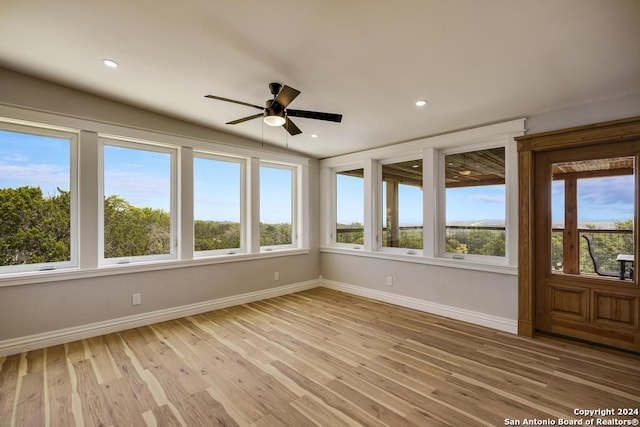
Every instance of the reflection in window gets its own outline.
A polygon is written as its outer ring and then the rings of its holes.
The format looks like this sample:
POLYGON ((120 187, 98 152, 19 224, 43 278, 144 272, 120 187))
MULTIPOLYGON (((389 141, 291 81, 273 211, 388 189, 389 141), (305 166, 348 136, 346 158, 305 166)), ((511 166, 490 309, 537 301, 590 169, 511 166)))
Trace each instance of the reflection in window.
POLYGON ((505 185, 505 147, 445 155, 446 221, 445 226, 446 252, 451 253, 497 256, 505 257, 505 226, 506 222, 505 185))
POLYGON ((33 129, 33 133, 28 133, 0 130, 0 268, 6 266, 13 271, 22 270, 51 269, 58 263, 69 263, 71 259, 72 234, 71 219, 72 212, 71 175, 71 135, 33 129))
POLYGON ((286 166, 274 165, 267 166, 263 164, 260 168, 260 247, 291 245, 294 243, 293 229, 294 207, 294 169, 286 166))
POLYGON ((242 163, 239 161, 205 157, 194 157, 194 248, 196 252, 222 250, 241 249, 241 218, 242 204, 241 200, 242 168, 242 163))
POLYGON ((336 235, 335 239, 336 243, 355 244, 364 244, 364 171, 361 167, 360 169, 336 172, 336 235))
POLYGON ((421 159, 382 165, 382 204, 383 208, 382 223, 382 246, 392 248, 423 249, 423 243, 423 167, 421 159))
POLYGON ((169 255, 176 253, 173 249, 171 208, 172 204, 172 155, 170 151, 139 144, 110 145, 104 144, 104 210, 103 259, 169 255))

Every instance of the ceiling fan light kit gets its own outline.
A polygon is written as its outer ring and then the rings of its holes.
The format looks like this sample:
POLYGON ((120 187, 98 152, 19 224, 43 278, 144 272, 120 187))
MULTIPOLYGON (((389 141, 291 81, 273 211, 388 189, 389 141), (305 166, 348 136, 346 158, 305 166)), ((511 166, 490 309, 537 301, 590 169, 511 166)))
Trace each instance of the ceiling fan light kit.
POLYGON ((287 109, 288 106, 301 92, 288 86, 277 83, 270 83, 269 88, 274 98, 266 101, 265 107, 213 95, 206 95, 207 98, 243 105, 262 110, 262 113, 237 119, 226 123, 233 125, 237 124, 263 116, 264 123, 270 126, 283 126, 292 137, 303 132, 291 121, 289 117, 297 117, 328 121, 337 122, 341 122, 342 118, 342 114, 326 113, 312 111, 287 109))

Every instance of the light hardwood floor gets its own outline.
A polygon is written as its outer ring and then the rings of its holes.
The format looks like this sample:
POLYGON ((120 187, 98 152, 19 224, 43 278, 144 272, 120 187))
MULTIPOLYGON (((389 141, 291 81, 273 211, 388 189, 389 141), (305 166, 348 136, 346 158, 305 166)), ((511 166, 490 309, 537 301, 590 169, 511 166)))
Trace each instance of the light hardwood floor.
POLYGON ((632 355, 538 338, 532 340, 321 288, 304 292, 7 357, 0 359, 0 426, 178 426, 352 426, 508 425, 509 420, 586 420, 594 417, 574 416, 574 409, 640 408, 640 357, 632 355))

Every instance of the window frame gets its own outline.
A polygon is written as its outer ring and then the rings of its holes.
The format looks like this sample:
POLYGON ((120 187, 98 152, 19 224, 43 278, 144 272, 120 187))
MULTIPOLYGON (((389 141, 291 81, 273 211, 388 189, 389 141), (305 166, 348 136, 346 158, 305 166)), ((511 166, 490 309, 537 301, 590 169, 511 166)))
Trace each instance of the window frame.
MULTIPOLYGON (((300 185, 299 181, 301 177, 300 169, 298 165, 294 165, 266 160, 260 160, 258 165, 260 180, 257 190, 259 198, 262 194, 262 175, 261 171, 262 167, 286 170, 291 171, 291 184, 290 188, 291 194, 291 243, 280 245, 259 245, 259 253, 298 248, 300 244, 299 234, 302 230, 299 230, 300 222, 298 215, 300 208, 301 199, 298 193, 298 189, 300 185)), ((257 240, 260 241, 261 233, 260 224, 262 223, 261 216, 261 206, 255 219, 257 234, 257 240)))
POLYGON ((0 275, 16 273, 41 273, 78 268, 79 264, 79 199, 78 195, 79 187, 78 146, 79 132, 72 129, 18 120, 3 119, 0 122, 0 130, 9 132, 46 137, 69 140, 69 160, 70 222, 69 226, 70 240, 70 253, 69 261, 26 264, 0 266, 0 275))
POLYGON ((202 151, 194 151, 193 156, 193 178, 194 190, 193 194, 194 212, 195 213, 196 194, 195 191, 195 159, 202 159, 240 164, 240 248, 219 249, 198 251, 195 250, 195 215, 193 219, 194 237, 194 245, 193 250, 194 258, 202 258, 229 255, 243 254, 248 252, 248 247, 247 206, 247 199, 248 195, 247 186, 247 167, 248 159, 244 158, 224 155, 202 151))
POLYGON ((425 195, 424 188, 426 164, 423 153, 409 153, 401 156, 389 157, 382 159, 377 162, 377 191, 376 216, 378 219, 376 226, 376 250, 382 252, 409 255, 423 257, 425 250, 425 237, 428 233, 425 227, 426 215, 428 208, 425 204, 425 195), (383 190, 383 166, 407 161, 419 161, 422 165, 422 179, 423 183, 422 192, 422 222, 423 244, 422 249, 418 249, 398 247, 392 247, 384 246, 383 236, 385 212, 385 207, 383 204, 384 197, 383 190))
POLYGON ((476 263, 487 263, 499 265, 506 265, 510 256, 509 249, 509 235, 510 231, 509 222, 509 188, 508 184, 509 176, 507 172, 508 164, 510 162, 508 145, 501 141, 493 141, 476 145, 460 146, 438 150, 438 167, 439 171, 437 191, 438 203, 439 207, 436 214, 437 222, 436 236, 437 238, 437 256, 440 258, 450 259, 463 262, 465 261, 476 263), (461 258, 460 254, 445 251, 446 250, 446 166, 445 159, 447 155, 481 151, 495 148, 504 148, 505 152, 505 181, 504 185, 505 199, 504 204, 505 226, 505 255, 503 256, 472 254, 464 254, 461 258))
POLYGON ((519 118, 503 122, 366 150, 320 160, 321 230, 320 252, 359 256, 373 258, 488 272, 511 275, 517 275, 518 257, 518 148, 515 138, 525 134, 525 118, 519 118), (460 259, 442 256, 444 241, 443 197, 444 185, 444 175, 440 157, 442 152, 464 152, 496 147, 505 147, 506 219, 506 257, 480 256, 481 260, 470 256, 460 259), (410 157, 419 158, 423 158, 423 250, 421 255, 379 249, 381 222, 381 193, 378 162, 410 157), (363 163, 365 170, 365 244, 361 251, 338 246, 332 240, 332 230, 335 225, 334 215, 335 199, 333 170, 346 165, 350 166, 363 163))
POLYGON ((331 230, 330 235, 331 241, 331 245, 342 248, 360 250, 363 248, 364 244, 342 243, 337 241, 337 204, 338 188, 337 175, 342 172, 353 170, 362 169, 363 171, 363 195, 363 209, 362 213, 363 223, 363 240, 367 239, 365 221, 366 223, 366 179, 367 172, 363 163, 356 163, 333 168, 331 171, 332 182, 331 187, 332 190, 331 195, 331 230))
POLYGON ((169 261, 178 260, 180 252, 178 234, 178 211, 179 205, 178 201, 177 180, 178 172, 177 168, 179 151, 177 147, 171 145, 150 141, 109 135, 99 134, 98 141, 99 146, 98 151, 98 228, 98 266, 123 266, 142 263, 169 261), (104 202, 105 198, 104 187, 105 166, 104 161, 104 146, 111 146, 150 152, 170 154, 170 210, 169 214, 170 220, 170 252, 167 254, 104 258, 104 202))

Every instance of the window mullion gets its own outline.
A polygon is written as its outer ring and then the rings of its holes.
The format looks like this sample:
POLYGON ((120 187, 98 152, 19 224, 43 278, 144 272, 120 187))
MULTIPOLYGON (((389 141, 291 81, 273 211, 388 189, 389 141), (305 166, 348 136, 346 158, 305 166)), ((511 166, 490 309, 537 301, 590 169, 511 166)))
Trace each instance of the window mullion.
POLYGON ((260 158, 251 158, 247 170, 248 176, 247 180, 248 186, 247 209, 247 228, 246 232, 247 240, 247 248, 249 253, 260 253, 260 163, 260 158))
POLYGON ((193 259, 194 255, 194 163, 193 148, 189 147, 182 147, 179 153, 179 166, 178 175, 179 179, 178 186, 179 190, 178 229, 177 231, 178 245, 180 249, 180 258, 184 260, 193 259))
POLYGON ((79 210, 82 214, 79 223, 79 267, 84 270, 98 267, 99 253, 99 220, 103 216, 98 214, 99 210, 95 195, 100 193, 99 189, 101 181, 100 176, 101 172, 98 137, 96 132, 80 131, 79 163, 81 166, 79 170, 79 210))
POLYGON ((442 217, 443 211, 440 207, 444 186, 444 181, 440 173, 438 152, 433 148, 423 149, 423 257, 434 258, 440 249, 441 235, 438 231, 441 227, 437 226, 441 222, 444 224, 442 217))

